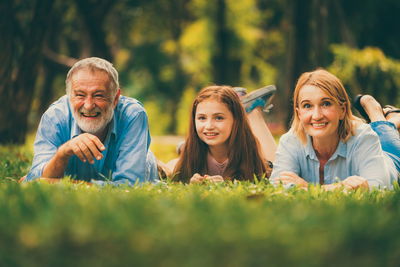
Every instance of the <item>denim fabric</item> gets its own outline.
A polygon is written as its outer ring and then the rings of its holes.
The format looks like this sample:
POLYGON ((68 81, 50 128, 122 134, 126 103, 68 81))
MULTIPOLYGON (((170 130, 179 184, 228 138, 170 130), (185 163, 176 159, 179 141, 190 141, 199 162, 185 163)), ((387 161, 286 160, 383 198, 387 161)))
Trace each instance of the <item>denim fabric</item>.
POLYGON ((393 123, 386 121, 378 121, 370 123, 371 127, 377 134, 380 140, 383 151, 392 159, 396 167, 397 171, 400 171, 400 138, 399 133, 396 127, 393 123))

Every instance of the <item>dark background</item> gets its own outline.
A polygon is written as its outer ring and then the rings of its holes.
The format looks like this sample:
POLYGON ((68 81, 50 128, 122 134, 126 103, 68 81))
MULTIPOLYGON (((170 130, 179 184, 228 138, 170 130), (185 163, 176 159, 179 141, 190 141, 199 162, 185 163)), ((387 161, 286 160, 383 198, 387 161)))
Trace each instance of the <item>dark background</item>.
POLYGON ((185 99, 184 94, 189 90, 196 91, 208 84, 225 84, 253 89, 272 83, 277 84, 278 92, 271 120, 286 127, 291 117, 290 98, 296 80, 301 73, 320 67, 326 68, 342 79, 351 96, 360 92, 372 94, 384 104, 399 104, 400 70, 400 42, 399 25, 400 1, 396 0, 224 0, 66 0, 1 0, 0 5, 0 63, 0 144, 23 143, 27 134, 35 129, 40 116, 49 104, 65 92, 64 80, 68 70, 78 59, 91 56, 98 56, 112 61, 120 73, 121 86, 124 94, 135 97, 145 103, 152 103, 148 111, 157 121, 158 113, 168 117, 164 126, 158 133, 167 134, 180 134, 178 123, 183 120, 178 111, 185 99))

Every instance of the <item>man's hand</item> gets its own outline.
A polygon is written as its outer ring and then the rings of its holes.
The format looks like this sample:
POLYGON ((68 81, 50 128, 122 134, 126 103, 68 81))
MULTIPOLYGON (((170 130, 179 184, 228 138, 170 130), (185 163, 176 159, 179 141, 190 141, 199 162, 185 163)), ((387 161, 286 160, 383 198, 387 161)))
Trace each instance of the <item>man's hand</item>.
POLYGON ((298 185, 303 188, 307 188, 308 186, 308 182, 307 182, 296 174, 292 172, 286 171, 280 173, 279 177, 275 178, 274 181, 277 184, 281 183, 280 182, 285 185, 286 184, 292 183, 298 185))
POLYGON ((105 148, 103 144, 97 136, 88 133, 84 133, 70 140, 62 145, 59 149, 57 153, 60 153, 60 157, 64 157, 69 159, 72 155, 76 155, 83 163, 87 161, 93 165, 95 159, 100 160, 103 156, 101 152, 105 150, 105 148))
POLYGON ((76 155, 81 161, 85 162, 87 161, 92 164, 94 163, 94 159, 99 160, 104 156, 100 153, 106 149, 98 137, 88 133, 84 133, 68 141, 61 146, 59 148, 56 153, 53 157, 45 166, 43 170, 42 177, 51 178, 59 178, 63 177, 69 159, 72 155, 76 155))

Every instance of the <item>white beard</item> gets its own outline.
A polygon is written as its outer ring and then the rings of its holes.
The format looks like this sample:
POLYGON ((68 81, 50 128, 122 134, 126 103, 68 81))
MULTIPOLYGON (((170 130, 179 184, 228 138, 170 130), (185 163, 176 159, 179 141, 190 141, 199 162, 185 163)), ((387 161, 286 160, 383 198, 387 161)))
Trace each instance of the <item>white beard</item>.
POLYGON ((73 110, 73 115, 80 129, 84 132, 92 134, 98 134, 102 132, 107 126, 110 121, 112 120, 114 113, 114 109, 111 104, 103 113, 99 108, 95 108, 95 109, 90 111, 90 112, 86 110, 82 107, 77 111, 73 110), (84 117, 81 113, 81 112, 86 113, 100 112, 100 114, 97 118, 93 119, 88 119, 84 117))

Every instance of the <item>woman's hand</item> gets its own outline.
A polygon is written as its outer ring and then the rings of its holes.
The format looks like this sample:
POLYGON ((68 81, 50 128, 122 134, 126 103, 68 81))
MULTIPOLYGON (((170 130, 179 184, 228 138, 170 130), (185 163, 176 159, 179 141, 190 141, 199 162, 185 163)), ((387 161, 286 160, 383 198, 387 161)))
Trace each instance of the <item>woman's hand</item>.
POLYGON ((279 177, 275 178, 274 181, 277 184, 281 183, 285 185, 286 184, 292 183, 297 185, 301 187, 302 188, 307 188, 308 186, 308 182, 307 182, 296 174, 292 172, 286 171, 280 173, 279 177))
POLYGON ((368 181, 364 178, 359 176, 351 176, 340 182, 346 189, 354 190, 359 188, 363 188, 368 189, 369 187, 368 181))
POLYGON ((346 190, 355 190, 359 188, 363 188, 368 189, 369 187, 367 180, 365 178, 358 176, 351 176, 338 183, 323 185, 322 187, 327 191, 331 191, 339 188, 343 188, 346 190))
POLYGON ((224 180, 222 176, 218 175, 213 176, 205 175, 203 176, 197 173, 191 177, 190 182, 191 183, 197 184, 202 183, 206 181, 208 181, 216 183, 224 182, 224 180))

